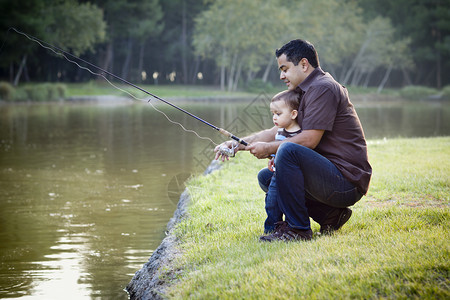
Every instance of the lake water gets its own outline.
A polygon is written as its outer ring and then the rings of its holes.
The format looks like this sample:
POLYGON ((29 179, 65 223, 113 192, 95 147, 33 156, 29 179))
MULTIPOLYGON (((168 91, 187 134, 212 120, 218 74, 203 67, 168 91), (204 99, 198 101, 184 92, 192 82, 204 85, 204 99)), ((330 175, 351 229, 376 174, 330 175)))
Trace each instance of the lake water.
MULTIPOLYGON (((191 173, 202 173, 213 157, 213 143, 221 143, 224 139, 218 132, 164 104, 157 105, 168 117, 214 141, 200 139, 172 123, 146 103, 107 103, 87 103, 24 105, 0 105, 0 298, 41 299, 128 299, 124 289, 134 274, 145 263, 164 237, 165 227, 174 211, 185 180, 191 173)), ((449 104, 393 103, 380 105, 371 103, 355 103, 368 139, 399 137, 434 136, 450 135, 450 108, 449 104)), ((208 121, 241 136, 271 126, 271 118, 268 109, 269 97, 263 94, 249 101, 178 103, 182 107, 208 121)))

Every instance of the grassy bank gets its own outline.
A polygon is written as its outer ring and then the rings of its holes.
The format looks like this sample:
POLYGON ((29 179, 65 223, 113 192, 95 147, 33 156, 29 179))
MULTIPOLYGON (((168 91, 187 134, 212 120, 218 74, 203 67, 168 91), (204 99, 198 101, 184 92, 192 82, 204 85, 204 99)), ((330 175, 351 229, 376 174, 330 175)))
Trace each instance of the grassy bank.
MULTIPOLYGON (((232 96, 236 97, 241 96, 252 96, 252 93, 244 92, 230 92, 222 91, 216 87, 192 85, 193 86, 185 85, 156 85, 136 84, 140 87, 147 91, 160 97, 179 97, 194 98, 226 96, 232 96)), ((67 92, 68 96, 93 95, 106 95, 127 96, 125 93, 113 87, 105 82, 96 82, 92 82, 79 84, 67 84, 67 92)), ((130 86, 122 84, 117 84, 117 86, 126 91, 131 93, 135 96, 142 98, 148 97, 148 95, 130 86)))
MULTIPOLYGON (((83 83, 23 83, 16 87, 7 82, 0 82, 0 101, 13 102, 37 102, 60 101, 73 97, 86 96, 103 96, 107 95, 128 97, 128 92, 139 98, 148 98, 148 95, 131 86, 115 82, 113 84, 120 88, 119 90, 103 80, 97 80, 83 83)), ((135 83, 140 87, 149 92, 163 98, 188 98, 193 99, 200 98, 217 98, 221 97, 230 98, 253 98, 262 93, 269 95, 273 95, 286 88, 280 81, 278 85, 266 84, 263 83, 255 85, 250 84, 235 92, 222 91, 218 86, 192 85, 169 84, 164 85, 144 84, 135 83)), ((385 89, 379 94, 376 88, 354 87, 348 87, 352 100, 378 100, 391 101, 400 99, 413 101, 422 100, 435 100, 450 101, 450 85, 440 90, 432 88, 416 86, 408 86, 400 89, 385 89)))
MULTIPOLYGON (((168 275, 179 274, 166 295, 174 298, 217 299, 275 299, 386 298, 407 298, 442 299, 450 297, 450 209, 450 137, 441 138, 384 140, 370 142, 369 153, 374 172, 369 194, 353 207, 354 214, 347 224, 333 236, 316 236, 312 241, 288 243, 262 243, 257 240, 263 231, 264 211, 264 196, 257 183, 256 176, 258 170, 266 165, 266 161, 259 161, 245 153, 239 153, 237 157, 224 164, 222 170, 205 177, 200 176, 187 183, 192 200, 189 210, 189 218, 178 225, 176 231, 183 253, 167 271, 168 275)), ((317 232, 320 226, 313 222, 313 231, 317 232)))

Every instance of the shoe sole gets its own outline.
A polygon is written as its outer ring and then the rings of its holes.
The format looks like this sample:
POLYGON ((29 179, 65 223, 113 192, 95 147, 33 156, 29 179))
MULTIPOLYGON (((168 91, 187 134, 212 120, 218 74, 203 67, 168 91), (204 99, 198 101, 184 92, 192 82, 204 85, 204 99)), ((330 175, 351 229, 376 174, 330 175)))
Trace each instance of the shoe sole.
POLYGON ((352 210, 348 208, 346 208, 340 215, 338 220, 337 225, 333 226, 329 226, 326 228, 322 230, 320 230, 320 234, 329 234, 340 229, 350 218, 352 214, 352 210))
POLYGON ((350 218, 352 214, 352 210, 348 208, 346 208, 341 214, 338 221, 337 227, 335 227, 335 230, 337 230, 341 228, 350 218))

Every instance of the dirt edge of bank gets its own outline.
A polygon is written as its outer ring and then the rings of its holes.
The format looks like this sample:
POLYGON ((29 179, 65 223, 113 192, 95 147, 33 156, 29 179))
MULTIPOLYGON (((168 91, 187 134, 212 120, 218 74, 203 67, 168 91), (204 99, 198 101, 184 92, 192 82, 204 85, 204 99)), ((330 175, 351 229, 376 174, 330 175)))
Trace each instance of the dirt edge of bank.
MULTIPOLYGON (((164 299, 164 295, 167 288, 175 279, 177 275, 182 270, 174 270, 172 266, 174 259, 181 255, 181 251, 177 247, 178 241, 173 232, 174 227, 183 219, 187 217, 187 208, 190 202, 190 197, 186 188, 181 195, 176 210, 167 225, 167 235, 149 259, 140 270, 136 272, 134 276, 126 288, 129 295, 130 299, 164 299)), ((222 167, 218 161, 212 161, 204 173, 204 175, 208 175, 222 167)))

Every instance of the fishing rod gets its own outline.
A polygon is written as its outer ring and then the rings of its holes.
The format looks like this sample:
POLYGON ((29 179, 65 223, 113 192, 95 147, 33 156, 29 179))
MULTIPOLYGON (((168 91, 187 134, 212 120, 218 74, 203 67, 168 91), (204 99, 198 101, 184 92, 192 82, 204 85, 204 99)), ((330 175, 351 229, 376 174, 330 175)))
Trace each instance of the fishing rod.
MULTIPOLYGON (((197 116, 174 104, 144 89, 114 74, 75 55, 68 52, 61 48, 39 39, 35 37, 20 31, 13 27, 9 28, 13 30, 17 33, 25 36, 30 39, 34 40, 38 42, 42 45, 47 45, 51 49, 56 50, 65 55, 69 56, 90 66, 102 72, 104 77, 104 74, 108 75, 128 85, 133 87, 150 96, 168 105, 169 105, 201 122, 220 132, 222 134, 232 139, 245 146, 249 145, 247 142, 224 129, 216 126, 197 116)), ((234 151, 235 147, 231 149, 227 147, 221 147, 219 151, 224 154, 228 156, 234 156, 234 151)), ((150 102, 151 98, 147 101, 150 102)))

